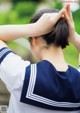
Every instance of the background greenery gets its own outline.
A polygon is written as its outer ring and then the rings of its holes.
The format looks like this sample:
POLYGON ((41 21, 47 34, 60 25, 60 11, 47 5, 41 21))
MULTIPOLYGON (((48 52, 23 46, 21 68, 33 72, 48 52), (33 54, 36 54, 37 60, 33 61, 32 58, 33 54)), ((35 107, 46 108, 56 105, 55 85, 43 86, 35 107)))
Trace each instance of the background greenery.
MULTIPOLYGON (((33 15, 39 6, 40 4, 43 0, 26 0, 28 1, 24 0, 12 0, 13 4, 13 6, 11 10, 7 12, 1 13, 0 14, 0 23, 1 25, 6 24, 24 24, 29 23, 30 19, 33 15)), ((76 67, 78 66, 78 53, 74 46, 70 44, 71 45, 67 47, 64 51, 66 61, 70 64, 76 67)), ((18 54, 22 56, 24 60, 25 59, 30 58, 30 59, 32 62, 33 60, 32 56, 31 59, 30 56, 31 56, 30 52, 23 47, 18 44, 17 44, 14 42, 9 42, 8 44, 13 50, 14 51, 18 54)), ((79 9, 73 13, 73 16, 75 24, 75 28, 78 33, 80 33, 80 9, 79 9)), ((56 7, 54 8, 61 9, 62 7, 62 3, 56 0, 54 3, 50 4, 50 7, 52 8, 56 7)), ((45 0, 44 1, 45 3, 45 0)))

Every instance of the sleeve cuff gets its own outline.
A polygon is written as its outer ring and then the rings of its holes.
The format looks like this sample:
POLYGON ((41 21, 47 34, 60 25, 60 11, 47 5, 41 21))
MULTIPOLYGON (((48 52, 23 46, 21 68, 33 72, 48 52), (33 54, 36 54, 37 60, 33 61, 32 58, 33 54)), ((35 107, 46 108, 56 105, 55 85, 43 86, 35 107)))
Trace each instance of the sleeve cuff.
POLYGON ((9 53, 13 53, 14 52, 9 49, 10 48, 5 47, 1 49, 0 50, 0 65, 2 62, 9 53))

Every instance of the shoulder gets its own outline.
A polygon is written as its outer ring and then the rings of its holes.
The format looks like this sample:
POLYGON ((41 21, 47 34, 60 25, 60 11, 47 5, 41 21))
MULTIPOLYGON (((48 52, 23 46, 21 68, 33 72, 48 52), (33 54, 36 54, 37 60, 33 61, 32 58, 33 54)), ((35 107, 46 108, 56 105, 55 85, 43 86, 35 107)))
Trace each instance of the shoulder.
POLYGON ((79 70, 80 66, 78 66, 78 69, 71 65, 69 65, 70 71, 76 73, 80 73, 79 70))
POLYGON ((0 41, 0 49, 2 49, 4 47, 8 47, 6 43, 1 40, 0 41))
POLYGON ((78 67, 78 71, 80 72, 80 64, 78 67))

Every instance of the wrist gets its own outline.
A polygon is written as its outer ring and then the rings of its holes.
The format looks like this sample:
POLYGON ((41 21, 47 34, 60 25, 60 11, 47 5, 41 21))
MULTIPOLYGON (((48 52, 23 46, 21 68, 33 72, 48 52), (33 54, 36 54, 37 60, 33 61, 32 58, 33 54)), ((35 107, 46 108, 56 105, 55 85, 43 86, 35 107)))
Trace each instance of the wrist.
POLYGON ((32 37, 34 37, 40 35, 40 30, 37 24, 38 23, 33 23, 29 24, 30 26, 30 32, 29 36, 32 37))
POLYGON ((32 29, 31 27, 32 31, 32 34, 31 34, 34 38, 36 36, 40 36, 44 34, 45 34, 46 31, 38 24, 40 23, 35 22, 37 23, 33 23, 32 25, 32 29))
POLYGON ((36 27, 35 23, 32 23, 24 25, 22 31, 21 32, 22 34, 20 35, 30 37, 34 37, 36 33, 36 27))
POLYGON ((74 45, 78 36, 76 35, 79 35, 75 32, 69 36, 69 42, 73 44, 74 45))

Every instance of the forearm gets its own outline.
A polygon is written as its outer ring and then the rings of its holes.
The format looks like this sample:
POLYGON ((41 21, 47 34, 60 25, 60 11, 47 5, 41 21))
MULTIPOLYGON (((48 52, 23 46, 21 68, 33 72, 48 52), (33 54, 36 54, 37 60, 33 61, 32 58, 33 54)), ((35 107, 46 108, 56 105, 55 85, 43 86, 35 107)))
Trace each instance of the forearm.
POLYGON ((72 41, 71 42, 77 49, 79 52, 80 54, 80 35, 76 33, 75 32, 75 36, 74 36, 72 41))
POLYGON ((77 49, 79 53, 79 60, 78 58, 79 62, 80 65, 80 35, 75 32, 75 34, 73 36, 70 41, 77 49))
POLYGON ((6 42, 17 39, 18 38, 23 37, 27 37, 34 36, 38 34, 38 32, 36 32, 36 28, 35 24, 26 24, 22 25, 4 25, 0 26, 0 40, 2 40, 6 42))
POLYGON ((53 30, 53 27, 56 23, 62 16, 64 11, 65 11, 65 6, 60 12, 56 14, 56 13, 49 14, 51 13, 44 14, 39 18, 37 22, 31 24, 19 25, 4 25, 0 26, 0 40, 6 41, 7 42, 11 40, 17 39, 18 38, 28 36, 26 37, 31 37, 40 36, 48 33, 51 32, 52 28, 53 30), (54 20, 53 18, 54 16, 54 20))

